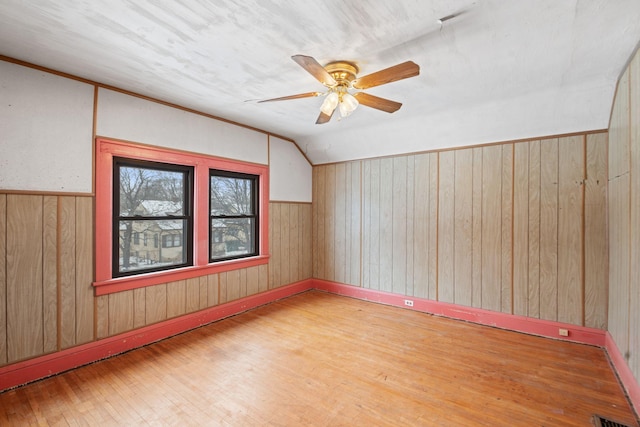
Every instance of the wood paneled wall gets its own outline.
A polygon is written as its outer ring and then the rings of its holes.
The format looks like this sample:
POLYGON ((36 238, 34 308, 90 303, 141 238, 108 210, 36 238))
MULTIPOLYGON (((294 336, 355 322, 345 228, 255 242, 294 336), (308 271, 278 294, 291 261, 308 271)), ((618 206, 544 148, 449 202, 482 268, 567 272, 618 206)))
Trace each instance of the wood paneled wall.
POLYGON ((606 199, 607 133, 600 133, 341 163, 314 167, 313 195, 314 277, 374 289, 496 311, 607 329, 607 258, 606 199))
POLYGON ((609 330, 621 353, 625 358, 636 379, 640 382, 640 53, 637 53, 619 81, 611 118, 610 127, 608 188, 609 200, 609 258, 610 262, 609 277, 609 330))
POLYGON ((0 327, 0 363, 4 364, 63 349, 91 341, 94 335, 93 292, 91 284, 93 277, 93 199, 89 197, 0 194, 0 317, 7 322, 0 327))
POLYGON ((88 196, 71 196, 0 194, 0 366, 82 344, 251 295, 311 277, 311 203, 270 203, 270 236, 272 257, 269 264, 163 284, 97 297, 93 294, 93 198, 88 196))

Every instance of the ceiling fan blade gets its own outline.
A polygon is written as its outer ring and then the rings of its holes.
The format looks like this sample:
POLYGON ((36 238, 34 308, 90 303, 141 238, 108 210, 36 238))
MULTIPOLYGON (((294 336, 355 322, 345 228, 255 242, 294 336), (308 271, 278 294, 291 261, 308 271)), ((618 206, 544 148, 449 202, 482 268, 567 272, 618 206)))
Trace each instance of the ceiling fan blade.
POLYGON ((401 103, 375 96, 363 92, 359 92, 353 95, 358 101, 362 105, 384 111, 388 113, 392 113, 398 110, 402 105, 401 103))
POLYGON ((359 89, 365 89, 385 84, 419 75, 420 67, 412 61, 408 61, 403 63, 381 70, 354 80, 352 84, 353 87, 359 89))
POLYGON ((281 97, 262 100, 256 101, 259 103, 277 101, 296 99, 321 96, 324 93, 318 92, 307 92, 309 93, 305 93, 287 96, 281 97))
POLYGON ((320 114, 317 119, 316 124, 323 124, 329 122, 333 115, 333 114, 337 108, 337 106, 331 113, 331 115, 328 115, 321 111, 320 114))
POLYGON ((333 77, 326 71, 324 67, 316 61, 313 57, 302 55, 295 55, 291 57, 291 58, 319 81, 326 86, 330 87, 336 85, 337 83, 333 77))

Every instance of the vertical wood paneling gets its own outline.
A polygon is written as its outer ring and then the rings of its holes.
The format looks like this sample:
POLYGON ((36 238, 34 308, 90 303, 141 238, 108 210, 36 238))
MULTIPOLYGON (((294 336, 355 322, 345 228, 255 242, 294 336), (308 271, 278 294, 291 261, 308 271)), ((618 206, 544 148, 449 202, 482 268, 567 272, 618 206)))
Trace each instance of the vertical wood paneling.
MULTIPOLYGON (((312 245, 313 240, 312 233, 312 204, 306 204, 301 207, 302 216, 301 220, 302 238, 302 248, 301 250, 304 256, 301 263, 302 273, 302 279, 312 278, 313 274, 312 265, 314 257, 313 255, 315 250, 312 245)), ((260 288, 260 292, 264 289, 260 288)))
POLYGON ((514 144, 514 179, 513 220, 513 286, 514 314, 526 316, 528 311, 529 237, 529 142, 514 144))
POLYGON ((365 162, 365 170, 369 172, 365 176, 365 207, 367 211, 365 216, 368 230, 364 235, 366 251, 365 256, 365 269, 363 286, 376 290, 380 288, 380 263, 381 251, 380 228, 381 221, 380 196, 380 186, 381 176, 380 159, 375 159, 365 162))
POLYGON ((186 313, 186 280, 179 280, 167 283, 167 317, 170 318, 182 315, 186 313))
POLYGON ((258 267, 259 271, 259 288, 260 292, 262 292, 268 290, 269 283, 268 282, 268 266, 266 265, 261 265, 258 267))
POLYGON ((362 214, 361 210, 362 196, 361 184, 362 162, 351 162, 351 171, 350 192, 351 196, 350 203, 350 214, 349 218, 350 224, 350 239, 347 241, 350 246, 349 257, 349 269, 350 273, 348 283, 354 285, 358 286, 362 284, 361 272, 362 242, 361 228, 362 214))
POLYGON ((527 315, 536 318, 540 318, 540 300, 541 296, 540 283, 540 270, 541 242, 541 225, 540 220, 542 199, 541 198, 541 169, 542 165, 541 161, 542 151, 540 141, 531 141, 529 144, 529 170, 528 203, 529 207, 528 212, 528 230, 529 234, 528 239, 528 300, 527 315))
POLYGON ((270 226, 270 239, 269 241, 271 257, 270 262, 269 277, 270 286, 275 287, 281 285, 281 251, 281 211, 282 205, 279 203, 271 203, 270 206, 269 218, 270 226))
POLYGON ((207 276, 207 306, 212 307, 219 304, 219 274, 211 274, 207 276))
POLYGON ((454 297, 454 303, 468 306, 472 305, 472 257, 473 249, 472 245, 473 219, 473 151, 469 149, 455 151, 455 167, 454 190, 454 238, 454 278, 455 282, 454 297))
MULTIPOLYGON (((57 314, 58 309, 57 268, 57 260, 58 256, 57 247, 57 228, 58 218, 57 213, 58 205, 56 196, 44 196, 43 201, 43 258, 42 262, 43 272, 43 318, 44 338, 43 349, 44 353, 56 351, 58 347, 57 314)), ((89 305, 93 315, 93 304, 89 305)))
MULTIPOLYGON (((279 286, 290 283, 291 283, 291 277, 288 263, 289 259, 295 259, 297 255, 290 252, 290 235, 291 231, 290 226, 290 205, 280 203, 280 222, 273 225, 280 229, 280 242, 279 261, 277 264, 279 271, 280 281, 275 283, 279 286)), ((229 297, 236 300, 240 295, 238 289, 234 289, 231 294, 228 293, 229 297)))
POLYGON ((335 165, 334 194, 335 206, 333 214, 335 218, 334 225, 335 225, 333 235, 328 237, 334 241, 334 273, 331 277, 331 279, 341 283, 346 283, 346 265, 347 261, 346 242, 346 215, 347 217, 346 204, 347 193, 346 186, 346 163, 340 163, 335 165))
POLYGON ((43 350, 43 319, 42 276, 43 196, 34 196, 7 195, 6 207, 7 215, 6 225, 7 229, 6 273, 7 289, 6 293, 7 313, 7 362, 13 362, 40 354, 43 350))
POLYGON ((201 310, 207 308, 209 303, 208 300, 208 276, 201 276, 198 278, 199 284, 199 309, 201 310))
POLYGON ((124 292, 113 293, 109 295, 108 313, 109 317, 109 335, 113 335, 133 329, 134 325, 134 291, 122 291, 124 292))
POLYGON ((631 269, 630 274, 629 293, 630 297, 629 304, 629 365, 636 378, 640 381, 640 54, 636 53, 629 66, 630 122, 630 139, 629 143, 630 149, 630 204, 631 208, 630 217, 630 246, 630 263, 631 269))
MULTIPOLYGON (((0 319, 7 319, 7 273, 6 269, 7 251, 7 196, 4 194, 0 194, 0 319)), ((0 325, 0 364, 4 364, 7 363, 7 326, 6 323, 0 325)))
MULTIPOLYGON (((289 252, 287 269, 289 269, 289 279, 291 283, 299 281, 301 277, 300 270, 300 266, 304 255, 301 250, 300 233, 300 204, 295 203, 293 204, 289 204, 289 226, 290 230, 289 239, 289 252)), ((248 287, 247 288, 247 294, 249 294, 248 287)))
POLYGON ((320 279, 324 278, 324 263, 326 247, 325 242, 325 229, 324 225, 326 216, 325 207, 326 202, 325 183, 325 167, 318 167, 314 169, 314 186, 315 190, 314 197, 314 212, 313 216, 314 230, 314 236, 313 241, 317 244, 314 250, 313 267, 313 276, 320 279))
POLYGON ((379 184, 380 188, 380 221, 379 225, 380 247, 380 258, 379 260, 380 268, 379 272, 380 276, 380 290, 388 292, 392 292, 393 270, 393 198, 394 191, 393 184, 393 158, 384 158, 380 160, 380 180, 379 184))
POLYGON ((437 252, 438 244, 438 216, 439 170, 439 158, 438 153, 431 153, 429 156, 429 172, 430 170, 429 189, 429 254, 427 263, 429 267, 429 299, 437 299, 437 272, 438 256, 437 252))
POLYGON ((430 199, 429 195, 430 187, 430 167, 428 154, 419 154, 414 157, 414 172, 413 176, 414 180, 413 186, 414 192, 413 238, 413 295, 422 298, 429 298, 429 251, 430 199))
POLYGON ((251 267, 246 270, 246 285, 247 295, 252 295, 256 294, 260 292, 259 287, 259 267, 251 267))
POLYGON ((504 144, 502 147, 502 181, 501 185, 502 191, 501 195, 502 199, 501 208, 502 211, 501 222, 501 308, 502 312, 509 313, 513 313, 512 288, 512 238, 513 216, 513 144, 504 144))
POLYGON ((134 328, 138 328, 142 327, 146 325, 146 293, 144 288, 138 288, 133 291, 133 324, 134 328))
POLYGON ((473 215, 472 226, 472 307, 482 307, 482 220, 483 179, 482 181, 483 169, 483 149, 479 147, 472 149, 473 155, 473 167, 472 171, 473 177, 472 202, 473 215))
POLYGON ((629 326, 630 270, 630 229, 629 225, 630 199, 630 182, 627 175, 621 177, 617 177, 609 181, 608 188, 609 202, 609 246, 610 272, 609 276, 610 288, 608 310, 608 324, 610 332, 622 354, 629 351, 629 326))
POLYGON ((608 277, 608 262, 607 227, 607 202, 606 198, 607 176, 607 133, 587 135, 586 146, 586 171, 585 194, 585 237, 584 279, 585 293, 585 326, 607 330, 607 309, 606 305, 608 289, 607 283, 608 277))
POLYGON ((200 306, 200 278, 198 277, 186 279, 185 287, 186 285, 186 313, 191 313, 199 310, 200 306))
POLYGON ((574 324, 583 324, 583 254, 583 219, 584 143, 584 136, 570 137, 559 140, 559 162, 562 166, 559 170, 558 249, 558 320, 574 324))
POLYGON ((630 169, 629 159, 631 131, 630 112, 630 101, 629 70, 628 67, 619 80, 613 107, 609 132, 610 139, 610 143, 608 155, 608 173, 609 181, 628 173, 630 169))
POLYGON ((145 288, 146 294, 145 293, 146 301, 146 323, 147 325, 159 322, 167 319, 167 284, 162 284, 160 285, 151 286, 145 288))
POLYGON ((416 238, 414 229, 416 208, 415 205, 415 191, 414 187, 415 183, 415 160, 416 156, 412 155, 407 157, 406 190, 406 205, 405 209, 406 215, 406 238, 404 242, 405 248, 405 277, 406 284, 404 292, 405 295, 414 295, 415 280, 414 277, 414 247, 416 244, 416 238))
POLYGON ((59 198, 59 214, 60 220, 59 231, 60 262, 59 260, 60 270, 59 276, 60 284, 60 305, 61 309, 60 318, 60 346, 64 349, 72 346, 76 344, 76 307, 75 303, 76 295, 76 243, 75 239, 76 223, 76 208, 75 197, 67 196, 59 198))
POLYGON ((455 217, 455 151, 444 151, 439 154, 439 187, 438 210, 438 301, 453 303, 454 299, 455 274, 454 271, 455 217))
MULTIPOLYGON (((558 140, 554 139, 540 141, 540 180, 539 241, 539 299, 539 317, 546 320, 557 320, 558 265, 558 140)), ((530 312, 529 316, 538 318, 530 312)))
POLYGON ((93 332, 94 313, 93 304, 94 293, 92 284, 93 278, 93 199, 89 197, 76 197, 75 260, 76 265, 75 288, 76 344, 88 343, 94 339, 93 332))
MULTIPOLYGON (((96 338, 101 339, 109 336, 109 295, 105 295, 96 297, 95 307, 96 313, 96 338)), ((146 287, 141 289, 145 291, 146 287)))
POLYGON ((502 272, 501 263, 502 259, 501 248, 502 237, 501 233, 502 227, 502 214, 501 210, 502 190, 502 146, 495 146, 483 147, 482 200, 482 308, 500 312, 502 299, 501 290, 501 276, 502 272))
POLYGON ((407 267, 406 263, 407 255, 407 241, 410 237, 407 232, 407 165, 408 159, 406 155, 392 158, 392 171, 391 182, 392 186, 391 199, 392 210, 391 215, 391 220, 386 227, 392 231, 391 272, 391 292, 398 293, 406 294, 407 272, 407 267))
POLYGON ((325 191, 326 197, 325 201, 324 222, 325 230, 324 237, 326 250, 324 252, 324 272, 322 277, 331 280, 335 275, 335 237, 336 207, 336 165, 326 165, 325 180, 325 191))

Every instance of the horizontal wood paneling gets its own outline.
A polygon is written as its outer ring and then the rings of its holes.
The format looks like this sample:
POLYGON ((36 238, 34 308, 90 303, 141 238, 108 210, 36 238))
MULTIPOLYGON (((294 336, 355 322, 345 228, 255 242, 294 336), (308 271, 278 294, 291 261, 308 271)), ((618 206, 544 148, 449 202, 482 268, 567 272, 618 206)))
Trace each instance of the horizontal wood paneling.
POLYGON ((314 277, 346 284, 344 272, 345 258, 359 256, 363 280, 348 284, 410 296, 418 296, 440 301, 580 325, 606 328, 607 284, 603 274, 608 247, 602 238, 606 235, 606 193, 602 185, 606 167, 607 134, 583 135, 377 159, 314 167, 313 229, 314 277), (347 171, 361 164, 361 183, 355 186, 347 171), (361 209, 348 209, 349 201, 361 200, 361 209), (360 228, 346 227, 349 216, 352 223, 361 224, 360 228), (596 261, 587 267, 587 260, 596 261))

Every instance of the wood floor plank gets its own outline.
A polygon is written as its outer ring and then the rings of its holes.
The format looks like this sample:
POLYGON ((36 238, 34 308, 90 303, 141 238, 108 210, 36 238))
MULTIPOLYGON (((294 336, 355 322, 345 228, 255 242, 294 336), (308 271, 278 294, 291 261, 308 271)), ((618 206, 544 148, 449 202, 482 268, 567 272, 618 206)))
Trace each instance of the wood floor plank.
POLYGON ((590 417, 594 412, 632 426, 638 425, 602 349, 506 331, 311 290, 128 353, 0 394, 0 424, 8 425, 146 425, 297 426, 301 425, 452 426, 532 426, 536 425, 591 426, 590 417))

